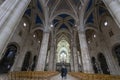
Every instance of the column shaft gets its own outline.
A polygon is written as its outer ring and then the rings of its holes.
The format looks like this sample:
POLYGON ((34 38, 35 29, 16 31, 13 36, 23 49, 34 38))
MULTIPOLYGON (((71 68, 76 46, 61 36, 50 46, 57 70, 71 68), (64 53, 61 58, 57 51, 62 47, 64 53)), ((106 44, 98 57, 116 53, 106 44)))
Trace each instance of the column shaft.
POLYGON ((35 70, 38 71, 44 71, 46 59, 48 46, 49 36, 49 32, 44 32, 43 34, 43 38, 40 50, 40 53, 39 54, 37 63, 36 68, 35 70))
MULTIPOLYGON (((73 72, 74 71, 74 64, 73 64, 73 54, 71 50, 71 53, 70 53, 71 56, 70 56, 70 66, 71 66, 71 72, 73 72)), ((72 49, 71 49, 72 50, 72 49)))
POLYGON ((81 50, 80 48, 81 52, 82 64, 82 71, 85 73, 93 73, 94 72, 93 69, 90 57, 87 43, 85 32, 84 20, 84 16, 85 8, 82 8, 80 12, 81 12, 79 16, 80 16, 80 22, 77 24, 81 25, 77 27, 79 39, 80 43, 79 41, 80 45, 80 46, 81 50))
POLYGON ((73 46, 73 55, 74 59, 73 57, 74 61, 74 71, 77 72, 78 72, 78 59, 76 46, 73 46))
POLYGON ((73 50, 73 42, 72 41, 74 40, 71 39, 70 47, 71 51, 70 53, 71 57, 70 55, 70 62, 71 70, 73 73, 74 69, 74 63, 73 50))
POLYGON ((73 31, 73 40, 72 44, 73 48, 73 55, 74 67, 74 71, 77 72, 78 72, 78 58, 77 52, 77 48, 76 44, 77 46, 76 41, 76 37, 77 33, 75 32, 77 32, 76 27, 73 31))
POLYGON ((82 71, 82 67, 81 56, 79 52, 78 53, 78 64, 79 62, 78 69, 80 71, 82 71))
MULTIPOLYGON (((54 46, 51 46, 50 54, 48 66, 49 71, 53 71, 54 67, 54 46)), ((52 43, 52 45, 53 45, 53 44, 52 43)))
POLYGON ((55 47, 54 42, 54 37, 53 28, 51 31, 51 42, 50 53, 48 66, 49 71, 53 71, 54 69, 54 55, 55 57, 54 50, 55 47))
POLYGON ((88 73, 93 73, 93 70, 90 57, 88 48, 86 38, 85 31, 79 31, 78 35, 79 35, 80 44, 81 50, 82 61, 83 67, 83 72, 88 73))
POLYGON ((30 2, 30 0, 23 0, 19 1, 21 0, 15 0, 19 3, 15 6, 14 5, 15 8, 10 14, 7 18, 8 19, 4 21, 4 25, 2 25, 2 29, 0 29, 0 41, 3 43, 0 43, 0 54, 1 52, 0 57, 1 59, 2 56, 1 55, 3 52, 5 48, 8 43, 9 39, 12 37, 13 33, 15 30, 23 15, 27 7, 30 2))
POLYGON ((8 18, 14 10, 16 6, 19 2, 18 0, 17 1, 15 0, 6 0, 0 7, 0 29, 4 23, 8 18))
POLYGON ((56 42, 55 40, 55 44, 54 53, 54 65, 53 63, 54 67, 53 66, 55 72, 56 70, 56 62, 57 64, 56 60, 57 62, 56 55, 57 57, 56 52, 57 54, 56 49, 57 49, 56 46, 56 42))

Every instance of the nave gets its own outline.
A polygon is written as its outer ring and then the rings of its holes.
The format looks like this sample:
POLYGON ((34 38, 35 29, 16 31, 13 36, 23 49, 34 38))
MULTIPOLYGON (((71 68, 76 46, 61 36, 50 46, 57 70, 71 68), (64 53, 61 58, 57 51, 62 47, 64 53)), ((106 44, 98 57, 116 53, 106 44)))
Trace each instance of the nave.
POLYGON ((50 80, 75 80, 79 80, 77 78, 73 77, 72 76, 68 74, 67 77, 68 78, 64 78, 62 79, 62 78, 60 74, 57 75, 52 77, 50 80))
POLYGON ((0 80, 50 80, 50 78, 57 80, 61 79, 60 74, 55 72, 60 72, 62 66, 64 65, 67 69, 69 73, 67 80, 74 80, 74 76, 80 80, 120 80, 120 22, 120 0, 0 0, 0 42, 1 40, 0 47, 0 80))

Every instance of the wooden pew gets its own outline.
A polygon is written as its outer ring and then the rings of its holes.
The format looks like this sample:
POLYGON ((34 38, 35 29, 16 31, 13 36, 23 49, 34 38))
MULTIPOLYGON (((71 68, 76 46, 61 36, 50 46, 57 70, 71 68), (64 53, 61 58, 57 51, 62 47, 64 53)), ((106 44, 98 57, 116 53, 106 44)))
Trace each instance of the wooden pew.
POLYGON ((120 80, 120 76, 109 75, 101 74, 90 74, 77 72, 71 72, 69 73, 72 77, 73 76, 79 79, 80 80, 120 80))
POLYGON ((57 72, 43 71, 32 71, 34 72, 30 71, 22 71, 20 72, 10 72, 9 75, 9 80, 50 80, 51 77, 56 75, 59 73, 57 72))

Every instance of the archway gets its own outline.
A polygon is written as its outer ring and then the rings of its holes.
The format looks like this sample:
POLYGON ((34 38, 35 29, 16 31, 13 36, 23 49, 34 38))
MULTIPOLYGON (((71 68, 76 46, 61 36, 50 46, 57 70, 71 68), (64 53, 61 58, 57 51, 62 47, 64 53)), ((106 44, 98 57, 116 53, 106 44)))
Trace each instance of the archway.
POLYGON ((92 57, 91 59, 93 67, 95 73, 98 73, 97 64, 96 66, 96 61, 95 57, 92 57))
POLYGON ((14 45, 12 44, 8 46, 6 50, 5 54, 0 62, 0 70, 1 68, 0 73, 7 73, 11 68, 14 62, 15 57, 17 52, 17 47, 14 45))
POLYGON ((118 62, 118 63, 120 67, 120 45, 119 45, 115 47, 114 46, 114 50, 115 56, 118 62))
POLYGON ((34 56, 33 61, 31 66, 31 70, 34 71, 36 64, 37 60, 37 56, 34 56))
POLYGON ((70 46, 68 42, 67 41, 63 39, 63 40, 60 41, 57 46, 57 63, 70 63, 70 56, 69 51, 70 53, 70 47, 68 46, 70 46))
POLYGON ((27 71, 29 68, 30 64, 31 52, 27 52, 25 56, 24 61, 22 67, 22 71, 27 71))
POLYGON ((57 54, 56 54, 57 56, 56 60, 57 58, 56 70, 60 71, 62 65, 67 66, 65 67, 69 70, 67 71, 70 71, 70 46, 67 40, 63 39, 59 41, 57 45, 57 54))
POLYGON ((101 53, 99 53, 98 56, 98 60, 100 63, 100 65, 101 69, 104 74, 110 74, 110 72, 106 61, 105 56, 101 53))

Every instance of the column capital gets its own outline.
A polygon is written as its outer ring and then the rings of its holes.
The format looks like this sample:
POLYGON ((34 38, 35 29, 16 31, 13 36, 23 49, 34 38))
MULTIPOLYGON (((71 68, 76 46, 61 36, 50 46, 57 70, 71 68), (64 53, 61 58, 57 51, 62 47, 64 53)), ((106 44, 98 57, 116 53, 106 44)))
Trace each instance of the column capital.
POLYGON ((48 33, 50 33, 49 25, 47 23, 46 25, 45 23, 43 32, 48 33))
POLYGON ((43 33, 50 33, 50 30, 43 30, 43 33))
POLYGON ((80 34, 85 34, 85 30, 83 30, 79 29, 78 32, 80 34))

